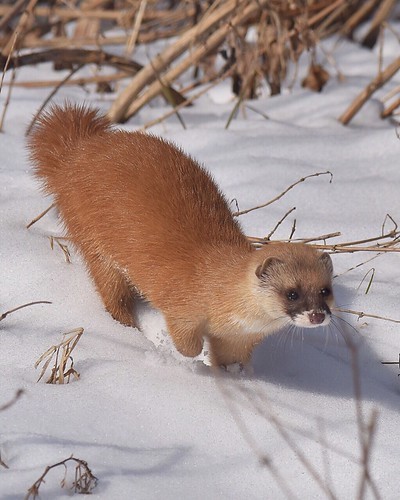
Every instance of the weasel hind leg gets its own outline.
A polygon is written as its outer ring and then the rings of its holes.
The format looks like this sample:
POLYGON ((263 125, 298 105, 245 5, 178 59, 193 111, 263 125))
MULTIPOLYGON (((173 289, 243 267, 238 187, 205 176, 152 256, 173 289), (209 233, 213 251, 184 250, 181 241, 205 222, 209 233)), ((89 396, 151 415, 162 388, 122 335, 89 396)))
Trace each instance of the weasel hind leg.
POLYGON ((134 309, 135 309, 135 303, 140 297, 140 296, 126 275, 111 262, 99 253, 83 251, 83 255, 85 259, 89 272, 93 280, 107 310, 114 319, 127 326, 138 327, 134 309))

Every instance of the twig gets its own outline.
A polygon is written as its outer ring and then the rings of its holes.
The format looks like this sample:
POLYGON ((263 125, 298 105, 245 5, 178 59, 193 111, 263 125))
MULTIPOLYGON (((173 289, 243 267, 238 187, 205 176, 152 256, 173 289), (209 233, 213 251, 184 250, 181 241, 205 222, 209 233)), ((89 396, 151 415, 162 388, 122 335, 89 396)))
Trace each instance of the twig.
POLYGON ((365 252, 369 252, 388 253, 393 252, 395 253, 400 252, 400 247, 396 246, 383 246, 379 245, 371 246, 354 246, 332 245, 322 245, 316 244, 312 245, 317 249, 323 250, 325 251, 329 251, 333 253, 344 253, 365 252))
POLYGON ((341 312, 350 314, 358 316, 357 320, 358 319, 365 317, 382 320, 395 323, 400 324, 400 320, 398 320, 390 318, 372 314, 362 312, 348 309, 340 308, 335 308, 335 310, 341 312))
MULTIPOLYGON (((272 230, 265 238, 265 240, 269 241, 271 237, 286 218, 295 210, 296 210, 296 207, 292 207, 294 208, 289 209, 284 215, 278 222, 272 230)), ((293 230, 292 228, 292 233, 290 234, 293 234, 293 230)))
POLYGON ((52 302, 46 301, 34 301, 36 302, 31 302, 17 307, 13 309, 9 310, 4 313, 0 315, 0 321, 1 321, 7 317, 10 314, 26 307, 38 304, 52 304, 52 302))
POLYGON ((28 229, 37 222, 48 213, 51 209, 55 207, 56 205, 57 204, 53 203, 51 205, 36 217, 30 222, 26 225, 26 229, 28 229))
POLYGON ((234 212, 233 216, 237 217, 258 209, 263 208, 277 201, 285 195, 289 191, 299 184, 305 181, 306 179, 323 175, 330 175, 330 184, 333 178, 333 174, 329 171, 319 172, 305 176, 300 179, 292 184, 281 193, 268 202, 246 210, 234 212))
MULTIPOLYGON (((332 238, 340 236, 342 234, 339 232, 335 232, 331 233, 325 234, 319 236, 307 238, 292 238, 275 240, 273 241, 280 242, 297 242, 308 243, 316 241, 326 240, 332 238)), ((247 235, 247 239, 252 243, 257 244, 265 244, 269 242, 264 238, 248 236, 247 235)))
POLYGON ((61 482, 61 486, 64 487, 66 483, 67 466, 66 464, 70 461, 76 462, 75 479, 72 484, 75 493, 87 494, 91 494, 92 490, 96 487, 98 480, 96 476, 94 476, 86 461, 76 458, 71 455, 71 457, 47 467, 44 472, 28 490, 25 500, 29 500, 31 497, 34 500, 39 496, 39 489, 42 484, 45 483, 45 478, 49 471, 60 466, 64 466, 65 470, 64 478, 61 482))

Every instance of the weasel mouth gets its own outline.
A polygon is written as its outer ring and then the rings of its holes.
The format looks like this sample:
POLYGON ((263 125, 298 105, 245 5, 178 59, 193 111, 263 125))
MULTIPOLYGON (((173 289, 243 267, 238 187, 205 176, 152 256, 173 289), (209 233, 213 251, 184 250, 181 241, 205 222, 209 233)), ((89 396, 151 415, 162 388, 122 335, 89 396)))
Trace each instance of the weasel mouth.
POLYGON ((296 326, 310 328, 314 328, 320 326, 324 326, 330 323, 331 316, 328 312, 314 311, 305 311, 293 317, 293 321, 296 326))

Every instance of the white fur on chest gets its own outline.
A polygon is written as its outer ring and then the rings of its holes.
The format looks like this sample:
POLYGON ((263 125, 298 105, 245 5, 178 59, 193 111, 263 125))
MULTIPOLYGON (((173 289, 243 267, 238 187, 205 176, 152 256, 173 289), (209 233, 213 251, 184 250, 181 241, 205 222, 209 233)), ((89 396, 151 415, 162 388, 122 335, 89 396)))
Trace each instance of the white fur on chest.
POLYGON ((285 317, 277 319, 271 318, 269 320, 264 318, 252 318, 250 319, 241 317, 238 315, 232 315, 229 319, 229 323, 233 326, 236 333, 244 335, 259 334, 269 335, 279 330, 288 323, 288 319, 285 317))

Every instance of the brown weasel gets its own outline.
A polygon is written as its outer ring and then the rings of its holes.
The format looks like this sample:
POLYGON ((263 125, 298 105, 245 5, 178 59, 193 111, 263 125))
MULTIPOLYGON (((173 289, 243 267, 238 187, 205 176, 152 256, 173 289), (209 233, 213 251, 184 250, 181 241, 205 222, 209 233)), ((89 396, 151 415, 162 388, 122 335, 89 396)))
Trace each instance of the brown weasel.
POLYGON ((226 200, 208 172, 192 158, 167 141, 144 133, 113 130, 109 121, 95 110, 67 104, 63 107, 54 106, 51 111, 42 115, 29 140, 30 157, 46 192, 53 195, 69 236, 82 255, 106 307, 113 317, 125 325, 136 326, 135 301, 143 296, 164 314, 169 332, 178 351, 192 358, 201 352, 204 338, 210 341, 212 364, 248 363, 255 346, 266 336, 287 325, 313 327, 329 323, 333 301, 331 287, 332 263, 329 255, 304 244, 271 243, 258 250, 252 247, 233 216, 226 200))

